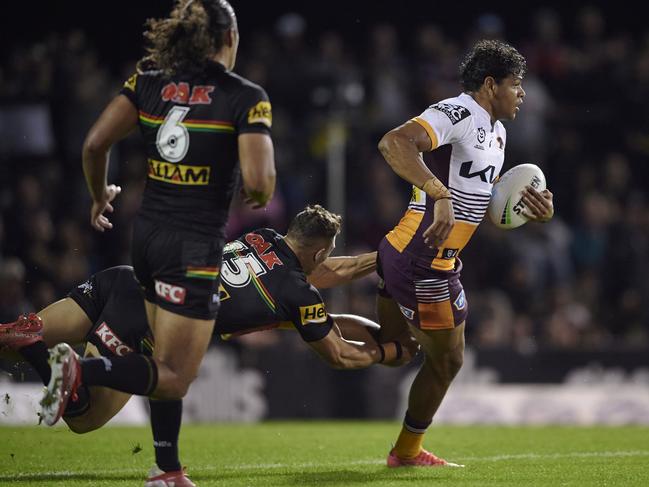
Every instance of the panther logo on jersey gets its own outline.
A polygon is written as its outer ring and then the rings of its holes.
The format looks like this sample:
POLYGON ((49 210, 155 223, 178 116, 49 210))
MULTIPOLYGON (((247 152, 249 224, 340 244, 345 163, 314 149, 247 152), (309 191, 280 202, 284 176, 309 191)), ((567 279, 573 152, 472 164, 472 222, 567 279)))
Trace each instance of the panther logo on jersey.
POLYGON ((92 296, 93 289, 92 282, 89 280, 77 286, 79 290, 80 289, 84 295, 91 296, 92 296))
POLYGON ((462 106, 444 103, 439 103, 431 106, 430 108, 432 108, 442 112, 447 115, 453 125, 458 123, 471 115, 471 114, 467 108, 462 106))

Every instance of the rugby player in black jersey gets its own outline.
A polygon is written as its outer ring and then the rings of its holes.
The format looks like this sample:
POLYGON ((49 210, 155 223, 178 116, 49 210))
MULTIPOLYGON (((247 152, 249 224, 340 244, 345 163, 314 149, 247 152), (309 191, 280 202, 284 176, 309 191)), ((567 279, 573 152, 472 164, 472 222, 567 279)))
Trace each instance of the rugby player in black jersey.
MULTIPOLYGON (((296 329, 317 354, 332 367, 346 369, 366 367, 372 364, 401 365, 409 361, 417 350, 416 341, 407 333, 396 343, 377 344, 368 330, 379 326, 361 316, 328 314, 317 287, 329 288, 363 277, 376 269, 376 251, 353 257, 328 257, 340 227, 340 218, 316 205, 308 207, 294 218, 285 237, 268 228, 251 231, 225 246, 221 286, 221 306, 214 333, 224 335, 236 335, 279 327, 296 329), (363 345, 346 341, 343 337, 364 342, 363 345)), ((16 350, 33 366, 46 385, 51 375, 44 342, 50 346, 62 342, 86 345, 86 356, 116 357, 136 353, 150 354, 153 344, 138 283, 130 266, 118 266, 100 272, 70 292, 68 297, 54 303, 38 313, 22 318, 14 323, 0 326, 0 345, 16 350)), ((101 427, 123 407, 131 395, 102 387, 87 388, 84 384, 82 399, 69 402, 63 418, 74 432, 84 433, 101 427)))
POLYGON ((92 200, 91 225, 100 232, 113 227, 106 215, 113 211, 112 202, 121 189, 107 183, 108 154, 111 146, 139 127, 146 142, 148 176, 142 204, 134 223, 132 257, 135 275, 144 289, 146 313, 156 344, 152 357, 139 353, 75 362, 72 348, 61 343, 50 354, 60 370, 53 370, 52 382, 43 402, 44 422, 54 424, 59 418, 68 395, 73 394, 80 374, 87 385, 100 385, 131 394, 150 396, 152 427, 157 464, 146 485, 193 485, 181 469, 177 448, 182 411, 182 399, 197 372, 211 337, 219 303, 213 296, 218 289, 225 226, 239 163, 244 189, 250 203, 261 208, 271 199, 275 184, 273 145, 270 137, 271 106, 264 89, 233 73, 239 39, 236 16, 227 0, 176 0, 169 18, 149 21, 144 36, 148 43, 146 56, 138 63, 137 71, 125 84, 120 94, 109 104, 89 132, 83 145, 83 167, 92 200))

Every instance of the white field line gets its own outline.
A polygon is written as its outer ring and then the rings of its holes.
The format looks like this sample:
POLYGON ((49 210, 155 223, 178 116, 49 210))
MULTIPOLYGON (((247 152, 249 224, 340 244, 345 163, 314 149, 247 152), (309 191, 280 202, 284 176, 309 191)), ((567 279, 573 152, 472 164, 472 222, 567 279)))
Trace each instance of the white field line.
MULTIPOLYGON (((454 458, 455 461, 468 462, 494 462, 512 460, 550 460, 566 458, 605 458, 628 457, 649 457, 649 450, 635 450, 629 451, 572 452, 549 454, 533 453, 507 454, 491 456, 454 458)), ((384 465, 386 460, 374 458, 344 462, 309 462, 298 464, 272 463, 266 463, 231 465, 212 465, 200 466, 194 465, 190 467, 190 472, 215 471, 224 471, 233 470, 237 471, 275 469, 298 469, 328 467, 338 468, 362 465, 384 465)), ((6 473, 0 476, 0 481, 17 480, 24 478, 65 478, 88 474, 95 476, 111 476, 140 473, 145 474, 143 469, 128 469, 101 470, 77 472, 70 471, 30 472, 24 472, 6 473)))

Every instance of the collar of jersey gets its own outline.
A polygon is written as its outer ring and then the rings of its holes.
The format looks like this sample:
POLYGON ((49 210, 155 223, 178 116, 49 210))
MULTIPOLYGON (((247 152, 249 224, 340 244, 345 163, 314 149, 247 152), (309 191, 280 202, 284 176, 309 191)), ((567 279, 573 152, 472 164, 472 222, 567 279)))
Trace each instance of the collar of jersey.
POLYGON ((472 96, 464 92, 458 97, 473 107, 470 111, 480 117, 486 120, 486 124, 493 129, 496 123, 491 124, 491 117, 487 111, 480 105, 478 104, 472 96))

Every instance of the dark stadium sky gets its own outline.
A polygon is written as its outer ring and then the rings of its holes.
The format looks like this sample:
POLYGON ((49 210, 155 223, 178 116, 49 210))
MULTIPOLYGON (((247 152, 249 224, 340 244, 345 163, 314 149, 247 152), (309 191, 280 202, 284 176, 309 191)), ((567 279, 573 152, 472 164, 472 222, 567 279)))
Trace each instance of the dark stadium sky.
MULTIPOLYGON (((404 34, 413 25, 429 22, 440 24, 448 34, 464 35, 481 13, 496 12, 506 21, 508 39, 515 42, 529 30, 529 16, 537 7, 550 5, 568 14, 564 32, 569 36, 572 29, 570 24, 576 12, 584 2, 553 2, 530 0, 523 2, 466 2, 458 1, 436 2, 432 0, 401 0, 393 2, 346 0, 315 1, 303 0, 231 0, 238 14, 243 36, 256 29, 271 29, 282 12, 298 11, 307 19, 310 35, 329 29, 340 31, 351 41, 363 39, 367 28, 377 21, 389 21, 396 24, 404 34)), ((30 2, 21 0, 4 5, 0 26, 4 38, 10 42, 4 44, 5 48, 40 39, 53 32, 66 32, 75 28, 83 29, 108 63, 137 57, 140 48, 142 24, 149 16, 164 16, 169 10, 172 0, 111 0, 98 2, 57 0, 30 2)), ((598 5, 603 9, 611 31, 628 31, 638 34, 646 30, 643 16, 629 8, 621 8, 619 3, 592 0, 591 5, 598 5)), ((0 53, 3 59, 10 49, 0 53)))

